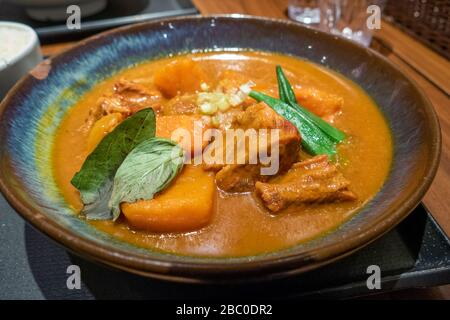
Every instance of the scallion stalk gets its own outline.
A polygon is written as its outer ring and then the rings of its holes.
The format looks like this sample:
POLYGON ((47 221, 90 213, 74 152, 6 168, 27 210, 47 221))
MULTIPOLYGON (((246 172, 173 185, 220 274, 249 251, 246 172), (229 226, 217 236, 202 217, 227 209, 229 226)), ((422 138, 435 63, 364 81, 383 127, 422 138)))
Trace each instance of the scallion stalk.
POLYGON ((300 112, 306 117, 308 118, 327 135, 331 139, 335 142, 340 142, 344 140, 346 136, 342 131, 334 127, 330 124, 318 116, 308 110, 299 104, 296 98, 295 94, 289 81, 283 71, 281 66, 277 66, 276 69, 279 91, 279 95, 281 100, 300 112))

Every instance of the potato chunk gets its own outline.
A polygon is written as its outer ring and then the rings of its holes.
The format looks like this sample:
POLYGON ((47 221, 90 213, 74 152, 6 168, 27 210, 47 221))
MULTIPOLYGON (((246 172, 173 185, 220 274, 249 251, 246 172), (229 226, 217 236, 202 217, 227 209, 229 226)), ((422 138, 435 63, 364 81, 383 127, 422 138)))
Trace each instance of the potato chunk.
POLYGON ((208 143, 208 139, 203 139, 203 133, 207 128, 211 127, 207 121, 203 120, 201 116, 177 115, 171 115, 169 116, 158 116, 156 119, 156 136, 171 139, 176 142, 187 152, 189 152, 193 155, 199 155, 208 143), (182 135, 173 134, 178 129, 182 129, 187 132, 184 136, 181 131, 178 132, 182 135), (194 130, 196 123, 197 123, 199 129, 194 130), (198 141, 199 143, 194 143, 194 141, 198 141))
POLYGON ((144 200, 133 203, 124 203, 121 207, 123 213, 130 225, 135 228, 154 232, 180 232, 196 230, 208 224, 212 216, 215 191, 214 179, 212 175, 205 172, 198 166, 187 165, 176 179, 172 183, 168 188, 151 200, 144 200))
POLYGON ((200 66, 199 64, 192 60, 187 58, 182 58, 172 62, 165 66, 156 72, 154 78, 154 84, 163 94, 167 98, 172 98, 178 94, 191 93, 201 89, 201 83, 207 82, 207 78, 206 74, 200 66))
POLYGON ((296 87, 294 90, 298 102, 311 111, 321 117, 326 121, 333 122, 336 116, 341 112, 344 102, 343 98, 339 96, 332 93, 325 92, 314 88, 306 87, 296 87))
POLYGON ((87 142, 87 149, 88 153, 91 153, 105 136, 109 133, 114 130, 114 129, 123 119, 122 114, 118 113, 112 113, 101 118, 95 122, 89 134, 87 142))

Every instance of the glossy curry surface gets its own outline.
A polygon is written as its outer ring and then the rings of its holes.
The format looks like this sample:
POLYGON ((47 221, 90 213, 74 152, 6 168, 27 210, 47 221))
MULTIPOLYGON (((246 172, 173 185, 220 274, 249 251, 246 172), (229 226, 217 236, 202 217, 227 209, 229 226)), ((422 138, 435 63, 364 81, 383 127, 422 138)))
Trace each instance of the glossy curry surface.
MULTIPOLYGON (((275 54, 252 52, 195 53, 184 57, 196 61, 205 72, 203 81, 213 86, 221 75, 237 73, 245 79, 253 81, 260 90, 268 92, 277 85, 275 66, 282 65, 292 84, 310 87, 342 97, 344 102, 340 113, 334 118, 334 125, 346 133, 348 139, 338 147, 339 155, 336 164, 339 170, 350 182, 350 190, 358 196, 356 201, 339 203, 294 205, 275 215, 271 214, 253 193, 227 194, 217 189, 214 193, 213 214, 210 222, 200 230, 184 233, 154 233, 133 228, 122 216, 117 222, 107 221, 90 222, 97 228, 127 242, 151 249, 186 255, 213 256, 217 257, 254 255, 286 248, 311 239, 333 230, 360 210, 380 189, 388 175, 392 157, 392 142, 388 126, 374 102, 354 83, 326 69, 296 58, 275 54)), ((77 213, 82 207, 78 192, 69 182, 79 169, 92 147, 89 141, 90 126, 86 124, 90 109, 104 94, 112 91, 114 84, 121 79, 132 80, 154 91, 154 74, 161 68, 180 57, 173 57, 144 63, 122 72, 98 85, 79 100, 72 108, 60 127, 53 150, 54 174, 63 195, 77 213)), ((162 100, 162 105, 169 102, 162 100)))

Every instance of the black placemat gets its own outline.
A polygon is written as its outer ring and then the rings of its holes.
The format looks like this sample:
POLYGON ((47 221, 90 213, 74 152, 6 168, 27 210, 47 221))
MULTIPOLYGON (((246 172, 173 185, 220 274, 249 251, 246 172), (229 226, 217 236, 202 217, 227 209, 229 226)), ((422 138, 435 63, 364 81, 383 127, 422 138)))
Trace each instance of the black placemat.
POLYGON ((277 281, 248 285, 229 285, 225 286, 181 284, 149 279, 104 267, 74 256, 28 225, 12 210, 2 197, 0 197, 0 299, 173 299, 261 297, 281 298, 310 297, 350 297, 379 292, 368 290, 366 284, 367 275, 366 270, 369 265, 378 265, 382 273, 382 291, 414 287, 433 286, 450 283, 450 242, 421 206, 395 229, 369 246, 342 260, 309 273, 277 281), (82 282, 81 289, 68 290, 66 283, 68 275, 65 270, 72 264, 80 265, 82 282))

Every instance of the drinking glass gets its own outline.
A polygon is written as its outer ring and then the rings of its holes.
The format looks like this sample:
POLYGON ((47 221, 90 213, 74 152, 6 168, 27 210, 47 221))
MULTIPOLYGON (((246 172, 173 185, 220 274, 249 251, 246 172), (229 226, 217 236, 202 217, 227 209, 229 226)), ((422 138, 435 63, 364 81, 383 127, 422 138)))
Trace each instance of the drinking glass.
POLYGON ((288 14, 290 18, 301 23, 312 26, 319 27, 320 21, 320 4, 321 0, 289 0, 288 10, 288 14))
POLYGON ((320 29, 327 32, 340 35, 358 42, 365 46, 369 46, 372 38, 372 34, 375 29, 379 27, 380 16, 385 4, 386 0, 320 0, 320 29))

